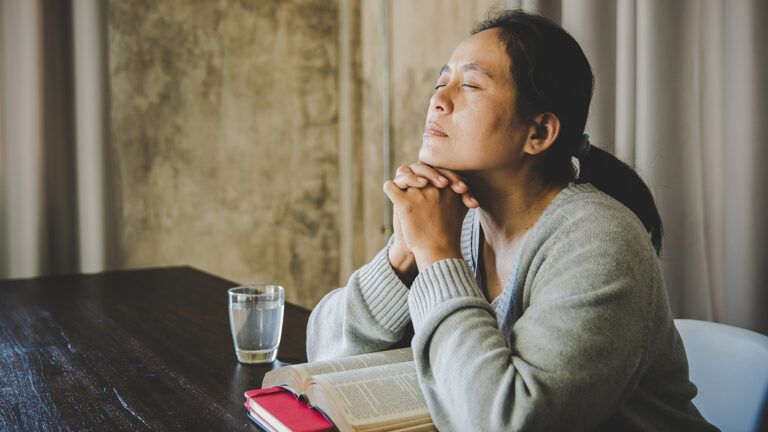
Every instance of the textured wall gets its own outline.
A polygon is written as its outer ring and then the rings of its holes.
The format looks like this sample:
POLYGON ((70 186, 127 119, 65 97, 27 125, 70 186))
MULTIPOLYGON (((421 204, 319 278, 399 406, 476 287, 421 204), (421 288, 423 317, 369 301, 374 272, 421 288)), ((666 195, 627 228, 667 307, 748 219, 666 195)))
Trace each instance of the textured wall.
POLYGON ((338 281, 338 198, 337 109, 337 3, 329 0, 279 1, 142 1, 116 0, 109 3, 109 43, 111 94, 111 138, 116 150, 122 196, 122 239, 127 267, 188 264, 239 282, 284 284, 289 301, 311 306, 338 281))

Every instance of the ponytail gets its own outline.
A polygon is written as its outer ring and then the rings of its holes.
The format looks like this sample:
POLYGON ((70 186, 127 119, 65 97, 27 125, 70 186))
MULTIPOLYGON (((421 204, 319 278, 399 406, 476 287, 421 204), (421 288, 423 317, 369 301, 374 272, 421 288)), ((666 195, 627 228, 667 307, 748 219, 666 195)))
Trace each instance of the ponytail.
POLYGON ((579 174, 574 183, 590 183, 603 192, 611 196, 635 213, 651 236, 651 241, 658 256, 661 252, 663 228, 662 221, 650 190, 633 168, 610 153, 595 146, 589 146, 589 150, 582 155, 578 155, 579 167, 579 174))

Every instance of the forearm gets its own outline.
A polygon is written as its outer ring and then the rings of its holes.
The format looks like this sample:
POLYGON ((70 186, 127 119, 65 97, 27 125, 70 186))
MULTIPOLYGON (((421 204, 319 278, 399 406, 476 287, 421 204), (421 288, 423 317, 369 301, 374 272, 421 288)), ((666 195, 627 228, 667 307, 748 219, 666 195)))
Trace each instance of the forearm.
POLYGON ((386 247, 370 262, 353 273, 346 287, 337 289, 326 295, 312 312, 307 329, 307 353, 309 361, 353 355, 384 350, 388 349, 401 340, 410 321, 407 300, 408 289, 400 280, 390 265, 386 247))

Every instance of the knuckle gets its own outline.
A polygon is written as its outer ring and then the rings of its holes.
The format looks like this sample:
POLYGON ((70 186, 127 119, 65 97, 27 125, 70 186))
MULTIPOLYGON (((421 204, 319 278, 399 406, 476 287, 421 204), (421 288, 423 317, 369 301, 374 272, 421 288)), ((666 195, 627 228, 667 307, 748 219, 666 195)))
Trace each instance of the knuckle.
POLYGON ((415 163, 410 165, 410 169, 415 172, 423 172, 425 167, 421 162, 417 162, 415 163))

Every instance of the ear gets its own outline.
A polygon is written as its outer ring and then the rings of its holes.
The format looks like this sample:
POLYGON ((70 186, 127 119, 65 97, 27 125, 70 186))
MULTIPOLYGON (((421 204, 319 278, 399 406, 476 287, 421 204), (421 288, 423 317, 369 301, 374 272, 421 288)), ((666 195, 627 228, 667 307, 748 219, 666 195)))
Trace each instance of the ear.
POLYGON ((523 149, 525 153, 533 155, 539 154, 550 148, 559 135, 560 127, 560 121, 558 117, 552 113, 542 113, 535 116, 529 131, 528 138, 523 149))

